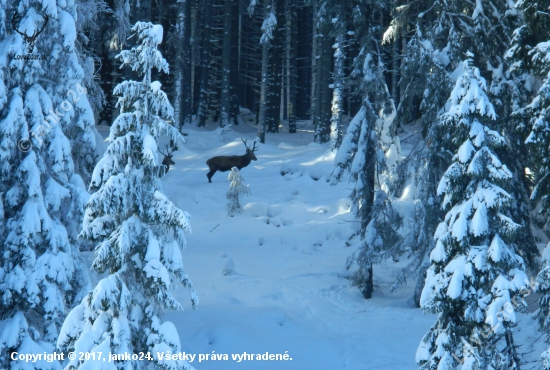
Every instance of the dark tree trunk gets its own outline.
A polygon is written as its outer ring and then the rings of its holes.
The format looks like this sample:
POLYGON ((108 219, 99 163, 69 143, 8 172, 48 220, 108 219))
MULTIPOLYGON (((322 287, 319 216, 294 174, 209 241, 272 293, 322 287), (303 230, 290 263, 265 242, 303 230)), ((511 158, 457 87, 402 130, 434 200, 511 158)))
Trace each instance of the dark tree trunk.
POLYGON ((317 93, 317 66, 318 58, 317 60, 318 52, 317 50, 318 46, 318 8, 317 1, 312 1, 312 15, 311 19, 312 37, 312 44, 310 57, 311 67, 311 83, 309 87, 310 89, 310 98, 311 100, 310 105, 311 115, 311 119, 315 122, 316 107, 317 93))
POLYGON ((196 119, 198 127, 204 127, 206 123, 206 112, 208 100, 208 91, 210 56, 210 45, 211 13, 212 0, 202 0, 202 19, 203 31, 201 43, 202 44, 201 51, 201 57, 200 88, 197 111, 196 119))
POLYGON ((207 94, 208 92, 207 117, 211 118, 216 123, 220 117, 220 103, 221 93, 222 71, 222 64, 224 19, 225 2, 220 2, 214 1, 212 7, 212 17, 210 33, 210 55, 209 76, 207 94))
POLYGON ((325 14, 328 10, 322 6, 319 11, 322 15, 323 21, 321 21, 317 35, 317 54, 315 92, 315 108, 314 123, 315 127, 314 142, 323 143, 330 141, 330 123, 331 113, 330 109, 331 91, 329 87, 331 75, 332 53, 332 45, 330 35, 331 24, 328 21, 329 15, 325 14))
MULTIPOLYGON (((376 155, 374 142, 369 137, 368 146, 365 155, 365 163, 362 194, 362 198, 364 202, 361 208, 361 227, 362 237, 364 237, 367 226, 372 218, 372 212, 374 203, 375 187, 376 165, 376 155)), ((363 292, 364 296, 368 299, 371 298, 373 290, 373 282, 372 273, 373 275, 372 263, 368 268, 368 277, 365 282, 365 286, 363 292)), ((374 116, 370 120, 369 129, 368 133, 374 130, 374 123, 375 125, 374 116)))
POLYGON ((240 71, 239 64, 239 60, 241 37, 241 19, 240 14, 239 1, 233 1, 232 8, 232 20, 231 63, 230 104, 230 115, 234 124, 238 124, 239 111, 240 105, 238 90, 240 77, 239 72, 240 71))
POLYGON ((312 62, 311 58, 312 54, 313 23, 312 6, 302 6, 297 9, 297 21, 296 59, 297 78, 296 85, 296 102, 295 115, 297 118, 305 120, 310 118, 312 77, 312 62))
MULTIPOLYGON (((262 65, 261 82, 260 105, 258 122, 262 125, 258 133, 261 143, 265 143, 265 135, 267 128, 268 104, 269 75, 270 46, 270 42, 266 40, 262 42, 262 65)), ((271 8, 271 0, 264 0, 264 19, 266 19, 270 16, 271 8)))
POLYGON ((364 280, 364 285, 360 287, 362 293, 366 300, 372 298, 373 286, 373 268, 372 264, 369 264, 366 268, 367 272, 365 282, 364 280))
POLYGON ((344 14, 340 14, 336 26, 336 41, 333 47, 334 59, 333 88, 331 109, 332 113, 331 122, 330 133, 331 149, 335 149, 339 148, 342 141, 343 133, 342 120, 342 116, 344 97, 344 68, 346 41, 345 37, 346 31, 346 24, 344 18, 344 14))
POLYGON ((183 23, 183 35, 181 42, 182 64, 182 72, 181 101, 180 121, 178 124, 180 127, 186 124, 190 124, 192 120, 193 107, 192 96, 193 87, 192 89, 191 46, 191 31, 192 27, 191 12, 191 0, 186 0, 182 3, 183 23))
POLYGON ((270 56, 269 80, 268 97, 267 104, 269 108, 267 119, 267 132, 274 133, 279 131, 281 104, 281 94, 283 66, 283 47, 285 35, 283 27, 284 23, 284 0, 277 0, 273 2, 274 4, 274 13, 277 19, 277 28, 274 30, 270 56))
POLYGON ((224 127, 232 124, 231 109, 231 94, 232 52, 232 12, 232 0, 225 0, 224 15, 223 40, 222 59, 222 69, 221 74, 222 78, 220 100, 220 127, 224 127))
POLYGON ((287 19, 286 25, 287 25, 288 42, 287 46, 288 50, 287 61, 288 69, 287 92, 287 114, 290 133, 296 133, 296 108, 297 86, 297 71, 296 46, 298 37, 297 28, 297 7, 296 0, 287 0, 289 4, 288 6, 287 19))
POLYGON ((239 100, 242 106, 251 110, 255 115, 259 114, 259 106, 261 86, 262 52, 262 45, 260 45, 261 27, 263 19, 263 15, 261 10, 262 4, 257 4, 253 13, 243 14, 241 17, 241 30, 239 58, 239 100))

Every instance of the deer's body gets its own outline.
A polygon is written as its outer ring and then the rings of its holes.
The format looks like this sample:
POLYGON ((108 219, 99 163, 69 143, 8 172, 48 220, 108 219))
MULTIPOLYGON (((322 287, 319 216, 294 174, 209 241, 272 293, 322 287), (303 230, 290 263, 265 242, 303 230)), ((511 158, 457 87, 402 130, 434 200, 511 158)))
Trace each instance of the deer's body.
MULTIPOLYGON (((226 156, 218 156, 208 159, 206 163, 210 170, 206 175, 208 178, 210 184, 211 182, 211 178, 217 171, 224 172, 231 170, 233 167, 237 167, 240 170, 250 164, 252 160, 256 161, 257 159, 254 153, 256 144, 254 142, 254 147, 251 149, 246 147, 246 153, 240 156, 236 155, 226 156)), ((246 145, 246 141, 242 140, 246 145)))

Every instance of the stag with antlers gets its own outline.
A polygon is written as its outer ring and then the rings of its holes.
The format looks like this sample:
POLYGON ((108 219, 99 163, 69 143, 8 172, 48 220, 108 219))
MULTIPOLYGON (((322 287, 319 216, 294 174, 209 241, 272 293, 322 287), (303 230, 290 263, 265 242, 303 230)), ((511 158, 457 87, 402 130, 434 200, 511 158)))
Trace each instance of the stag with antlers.
POLYGON ((38 35, 43 32, 47 25, 50 17, 46 14, 43 15, 44 21, 41 29, 34 31, 32 35, 27 35, 27 29, 23 32, 19 31, 18 26, 16 26, 16 23, 19 23, 22 17, 17 11, 12 17, 12 25, 14 30, 19 34, 20 34, 23 39, 27 45, 27 54, 29 54, 33 51, 38 35))
POLYGON ((175 165, 175 162, 172 160, 174 148, 170 147, 170 149, 166 144, 165 149, 166 153, 163 153, 159 148, 158 150, 164 157, 162 164, 164 166, 165 170, 165 175, 169 170, 171 165, 175 165))
POLYGON ((211 180, 216 171, 225 172, 232 169, 233 167, 237 167, 239 170, 249 165, 253 159, 255 162, 257 159, 254 153, 259 148, 256 148, 256 141, 254 141, 253 148, 251 149, 246 145, 247 140, 242 140, 246 148, 246 153, 241 156, 234 155, 230 156, 218 156, 208 159, 206 163, 210 170, 206 175, 208 178, 210 184, 211 180))

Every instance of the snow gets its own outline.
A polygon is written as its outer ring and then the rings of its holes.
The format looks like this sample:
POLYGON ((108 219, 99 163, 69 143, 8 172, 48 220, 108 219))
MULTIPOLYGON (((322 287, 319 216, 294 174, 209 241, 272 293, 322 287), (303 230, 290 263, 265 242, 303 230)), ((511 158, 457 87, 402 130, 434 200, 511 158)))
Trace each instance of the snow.
MULTIPOLYGON (((228 217, 226 193, 230 182, 225 173, 217 173, 208 184, 206 160, 216 155, 242 155, 245 149, 239 138, 253 140, 256 131, 254 126, 237 125, 229 129, 209 131, 186 126, 187 139, 174 154, 175 165, 163 179, 163 192, 177 207, 190 213, 193 234, 186 234, 187 246, 183 254, 186 272, 191 277, 201 302, 196 311, 192 310, 187 290, 178 288, 173 294, 185 308, 184 312, 167 312, 165 319, 173 323, 179 335, 182 352, 197 355, 189 364, 198 370, 357 369, 417 369, 415 355, 423 336, 436 320, 436 315, 426 314, 412 306, 413 282, 393 293, 388 291, 407 262, 406 258, 397 263, 390 261, 374 268, 374 297, 369 301, 345 278, 349 273, 345 268, 346 259, 355 249, 346 245, 354 227, 349 198, 350 184, 345 180, 332 186, 327 182, 334 167, 334 154, 327 145, 311 145, 314 127, 307 125, 294 134, 284 132, 268 135, 256 154, 259 160, 240 170, 254 193, 241 199, 244 212, 228 217), (284 361, 242 360, 242 354, 286 354, 293 360, 284 361), (198 354, 228 354, 229 360, 197 360, 198 354), (316 172, 324 174, 317 182, 308 174, 316 172), (233 360, 231 354, 240 356, 233 360)), ((522 314, 516 314, 521 327, 517 343, 534 334, 535 322, 522 314)), ((468 256, 464 264, 486 258, 480 246, 468 256)), ((537 359, 545 348, 540 342, 530 358, 537 359)), ((440 226, 438 234, 448 233, 447 226, 440 226)), ((403 143, 403 152, 407 152, 413 144, 403 143)), ((437 342, 441 347, 445 340, 443 332, 437 342)), ((455 279, 457 284, 463 278, 457 273, 455 279)))
POLYGON ((60 29, 61 33, 64 37, 63 46, 69 50, 73 51, 77 33, 76 29, 75 22, 71 15, 65 11, 61 10, 59 13, 59 22, 61 26, 60 29))
POLYGON ((487 209, 485 203, 481 203, 474 214, 472 218, 470 226, 470 230, 473 235, 477 237, 487 233, 489 227, 487 213, 487 209))
POLYGON ((474 153, 475 149, 470 140, 468 138, 461 146, 458 151, 458 160, 462 163, 467 163, 471 157, 472 153, 474 153))
POLYGON ((334 153, 325 145, 310 145, 314 131, 309 125, 295 135, 284 133, 269 135, 256 153, 259 160, 240 170, 254 193, 242 199, 243 212, 232 217, 227 216, 226 195, 229 184, 226 174, 217 173, 208 184, 206 160, 215 155, 243 154, 245 150, 239 138, 254 139, 256 128, 239 125, 229 130, 205 131, 189 127, 187 140, 174 155, 175 167, 163 178, 163 193, 179 208, 191 213, 192 234, 186 234, 187 247, 183 254, 186 272, 192 278, 200 301, 197 311, 192 311, 186 289, 179 288, 173 293, 187 311, 167 313, 166 320, 173 322, 178 331, 183 351, 196 354, 229 354, 230 361, 190 362, 197 369, 276 369, 339 368, 362 369, 378 365, 382 369, 415 369, 414 353, 422 337, 436 318, 412 307, 413 284, 390 295, 389 289, 407 261, 375 267, 375 290, 373 299, 366 301, 358 289, 348 284, 345 262, 354 249, 345 245, 353 224, 344 222, 351 219, 348 182, 344 181, 331 186, 327 182, 334 167, 334 153), (257 353, 284 354, 286 350, 293 361, 233 361, 230 354, 257 353), (287 178, 291 172, 306 174, 293 179, 287 178), (323 174, 317 182, 307 174, 323 174), (289 170, 285 176, 281 175, 282 169, 289 170))
POLYGON ((273 33, 275 30, 277 26, 277 20, 274 13, 273 12, 269 12, 261 27, 262 33, 261 39, 260 40, 260 44, 264 44, 265 43, 269 44, 270 42, 273 38, 273 33))
POLYGON ((452 275, 451 279, 448 285, 447 294, 451 299, 455 299, 461 296, 463 288, 462 284, 464 277, 466 258, 465 256, 459 256, 451 261, 445 268, 445 272, 452 275))

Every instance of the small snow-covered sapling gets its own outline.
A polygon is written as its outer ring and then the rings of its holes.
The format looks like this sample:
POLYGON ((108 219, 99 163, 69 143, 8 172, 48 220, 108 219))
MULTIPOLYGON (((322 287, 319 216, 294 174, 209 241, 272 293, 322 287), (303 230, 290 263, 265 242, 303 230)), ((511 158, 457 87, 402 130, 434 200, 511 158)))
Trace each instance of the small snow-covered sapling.
POLYGON ((243 183, 244 180, 241 175, 237 167, 233 167, 227 179, 231 181, 229 189, 227 193, 228 205, 228 215, 232 217, 235 213, 241 211, 240 196, 245 195, 250 195, 250 190, 249 186, 243 183))

